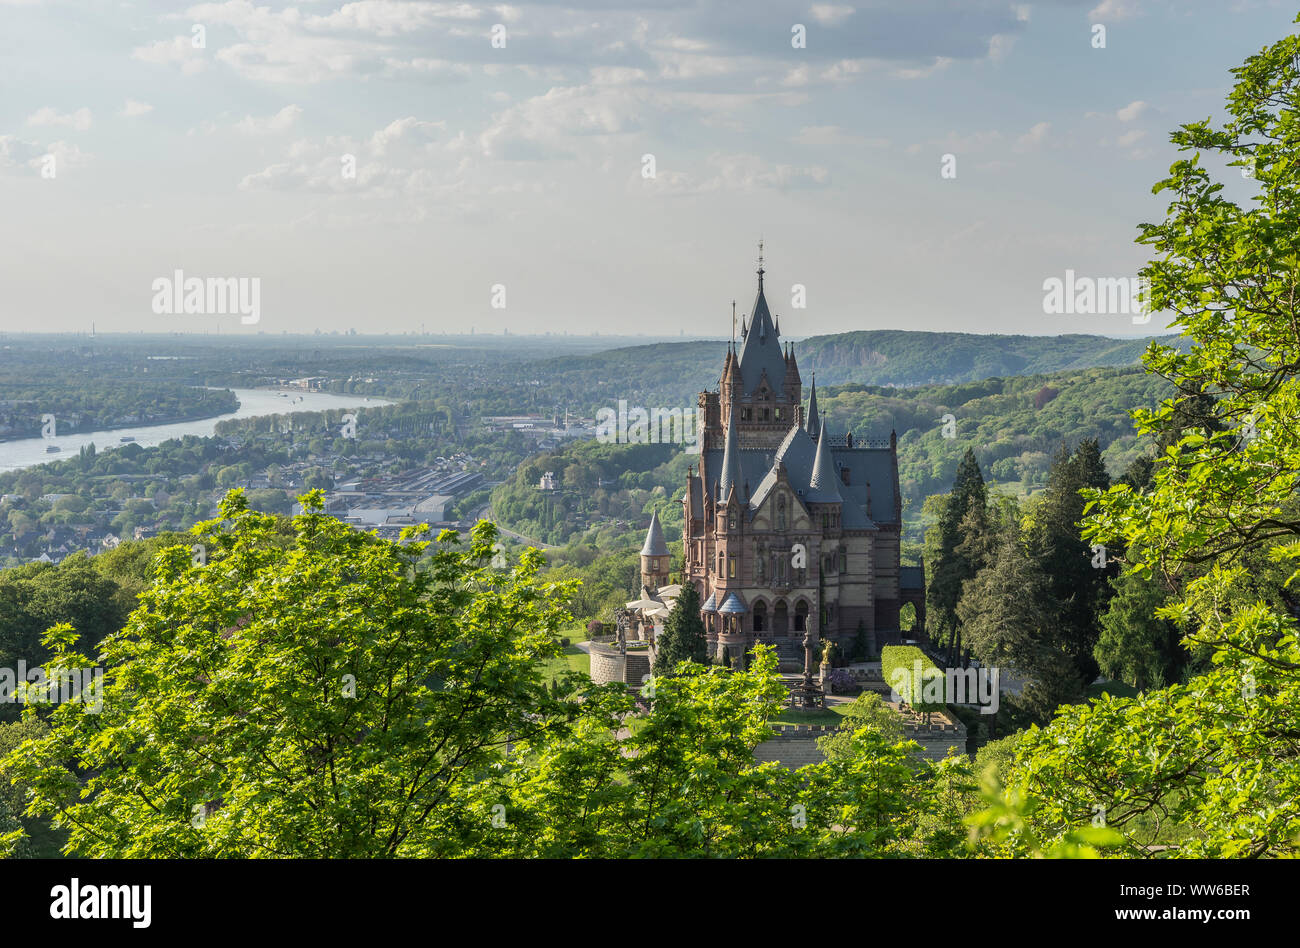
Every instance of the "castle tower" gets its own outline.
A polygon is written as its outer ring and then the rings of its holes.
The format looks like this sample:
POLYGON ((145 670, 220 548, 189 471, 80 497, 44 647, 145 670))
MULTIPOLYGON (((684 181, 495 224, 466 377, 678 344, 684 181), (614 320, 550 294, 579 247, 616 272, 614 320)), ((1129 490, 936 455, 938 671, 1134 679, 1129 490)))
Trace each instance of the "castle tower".
POLYGON ((659 587, 668 585, 670 565, 670 555, 658 516, 655 510, 641 553, 641 584, 653 594, 659 587))

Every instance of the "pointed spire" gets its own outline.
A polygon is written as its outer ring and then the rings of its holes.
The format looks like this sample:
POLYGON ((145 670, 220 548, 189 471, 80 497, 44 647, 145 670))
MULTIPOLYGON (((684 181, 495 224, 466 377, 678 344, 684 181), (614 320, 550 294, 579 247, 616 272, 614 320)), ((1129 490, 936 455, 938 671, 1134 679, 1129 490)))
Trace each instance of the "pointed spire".
POLYGON ((836 473, 830 447, 830 437, 828 427, 823 423, 817 443, 817 451, 809 483, 809 492, 807 499, 816 502, 827 503, 843 500, 839 492, 836 473))
POLYGON ((740 462, 737 431, 736 426, 736 412, 734 407, 728 412, 728 423, 722 463, 722 471, 719 486, 718 500, 722 504, 728 502, 732 490, 740 488, 740 462))
POLYGON ((669 551, 665 539, 661 524, 658 517, 657 510, 652 512, 652 518, 641 553, 642 556, 669 556, 669 551))
POLYGON ((821 427, 818 410, 815 383, 815 371, 812 376, 811 391, 806 422, 806 430, 809 435, 815 439, 818 439, 821 427))

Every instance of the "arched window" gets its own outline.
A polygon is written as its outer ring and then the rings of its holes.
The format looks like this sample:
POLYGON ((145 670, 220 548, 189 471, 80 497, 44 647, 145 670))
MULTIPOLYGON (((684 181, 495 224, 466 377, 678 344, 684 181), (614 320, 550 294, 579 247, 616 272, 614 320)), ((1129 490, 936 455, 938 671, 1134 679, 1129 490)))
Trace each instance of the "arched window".
POLYGON ((777 507, 777 529, 782 531, 786 529, 786 520, 785 497, 778 498, 777 507))
POLYGON ((773 616, 772 631, 779 634, 784 634, 788 632, 788 610, 786 602, 781 600, 776 603, 773 616))
POLYGON ((794 632, 803 632, 807 631, 807 620, 809 609, 806 601, 801 600, 796 606, 794 632))
POLYGON ((754 607, 752 621, 752 628, 755 633, 767 631, 767 608, 765 603, 758 601, 754 607))
POLYGON ((728 512, 728 530, 736 530, 736 514, 734 510, 728 512))

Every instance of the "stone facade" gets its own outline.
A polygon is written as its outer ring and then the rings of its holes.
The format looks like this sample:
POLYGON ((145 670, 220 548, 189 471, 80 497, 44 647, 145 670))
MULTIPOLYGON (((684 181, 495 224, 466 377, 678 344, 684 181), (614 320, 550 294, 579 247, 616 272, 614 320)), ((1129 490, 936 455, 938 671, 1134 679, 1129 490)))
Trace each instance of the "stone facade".
POLYGON ((590 659, 590 677, 597 684, 620 682, 639 688, 651 673, 652 667, 651 651, 647 648, 635 648, 624 651, 615 641, 605 642, 592 641, 588 647, 590 659))
POLYGON ((729 347, 717 390, 699 393, 701 464, 689 472, 684 500, 684 581, 697 585, 711 653, 716 661, 724 652, 737 664, 756 641, 774 645, 786 666, 799 664, 803 632, 835 640, 841 655, 848 654, 861 627, 872 650, 899 642, 901 505, 895 436, 872 442, 833 432, 817 410, 815 382, 804 408, 802 382, 792 346, 783 345, 763 292, 763 270, 760 264, 758 293, 751 317, 743 323, 740 345, 729 347))

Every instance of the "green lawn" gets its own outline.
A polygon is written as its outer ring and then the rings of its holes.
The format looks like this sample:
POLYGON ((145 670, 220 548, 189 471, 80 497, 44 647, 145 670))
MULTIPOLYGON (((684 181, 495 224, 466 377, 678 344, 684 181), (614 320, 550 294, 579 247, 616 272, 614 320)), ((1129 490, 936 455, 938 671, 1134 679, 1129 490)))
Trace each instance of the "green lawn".
POLYGON ((577 671, 590 675, 590 658, 588 654, 577 647, 577 643, 587 641, 586 625, 580 624, 573 625, 558 632, 558 638, 569 638, 570 644, 564 648, 564 654, 543 663, 547 680, 553 680, 562 673, 568 671, 577 671))

